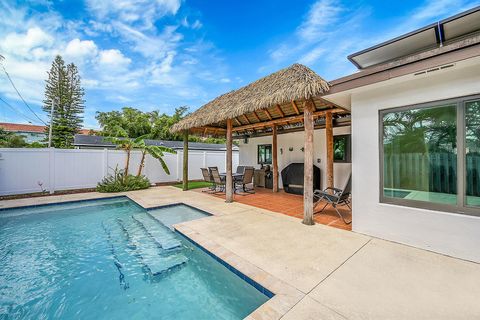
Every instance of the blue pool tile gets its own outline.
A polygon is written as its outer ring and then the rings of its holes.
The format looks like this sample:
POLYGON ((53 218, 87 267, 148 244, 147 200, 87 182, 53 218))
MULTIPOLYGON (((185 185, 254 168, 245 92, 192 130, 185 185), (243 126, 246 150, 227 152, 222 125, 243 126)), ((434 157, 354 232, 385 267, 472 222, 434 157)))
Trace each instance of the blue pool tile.
POLYGON ((274 297, 274 293, 264 287, 260 284, 244 274, 240 271, 223 260, 187 236, 178 230, 175 230, 177 233, 209 255, 219 262, 235 274, 257 290, 269 298, 274 297))

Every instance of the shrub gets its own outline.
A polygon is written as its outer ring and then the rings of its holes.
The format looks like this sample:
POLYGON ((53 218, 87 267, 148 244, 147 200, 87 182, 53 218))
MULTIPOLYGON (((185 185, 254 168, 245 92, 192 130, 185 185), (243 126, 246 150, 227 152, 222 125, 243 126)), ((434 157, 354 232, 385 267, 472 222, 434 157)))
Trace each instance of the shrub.
POLYGON ((117 168, 115 168, 114 173, 109 175, 102 180, 97 186, 97 191, 105 193, 114 192, 119 192, 136 190, 145 189, 150 187, 150 181, 144 176, 125 175, 124 170, 120 170, 117 168))

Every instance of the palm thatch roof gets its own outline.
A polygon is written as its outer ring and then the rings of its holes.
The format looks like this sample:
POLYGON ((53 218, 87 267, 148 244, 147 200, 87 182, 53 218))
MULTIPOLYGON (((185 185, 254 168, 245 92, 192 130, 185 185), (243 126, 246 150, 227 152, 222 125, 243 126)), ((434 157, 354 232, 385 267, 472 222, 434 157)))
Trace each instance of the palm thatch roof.
POLYGON ((224 94, 209 102, 173 126, 170 131, 174 132, 207 126, 214 124, 218 124, 227 120, 260 110, 264 110, 271 107, 285 104, 289 104, 293 101, 305 101, 321 94, 329 90, 329 84, 312 70, 305 66, 300 64, 294 64, 289 67, 278 71, 236 90, 224 94))

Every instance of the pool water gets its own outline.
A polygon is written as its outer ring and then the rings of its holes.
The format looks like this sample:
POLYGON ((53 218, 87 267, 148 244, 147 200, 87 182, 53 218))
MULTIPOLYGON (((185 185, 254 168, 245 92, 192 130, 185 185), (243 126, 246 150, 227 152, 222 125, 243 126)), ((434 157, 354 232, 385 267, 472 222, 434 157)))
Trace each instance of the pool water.
POLYGON ((204 213, 183 205, 147 211, 127 198, 110 199, 16 209, 0 211, 0 319, 242 319, 266 301, 268 297, 239 277, 191 242, 171 229, 171 225, 183 221, 205 217, 204 213))

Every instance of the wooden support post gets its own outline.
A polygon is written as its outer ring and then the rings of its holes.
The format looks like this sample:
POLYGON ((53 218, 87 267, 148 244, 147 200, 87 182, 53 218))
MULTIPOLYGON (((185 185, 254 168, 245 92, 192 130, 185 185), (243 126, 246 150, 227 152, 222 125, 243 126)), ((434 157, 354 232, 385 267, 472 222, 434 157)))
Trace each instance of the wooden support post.
POLYGON ((313 171, 314 145, 313 141, 314 131, 314 116, 313 118, 314 107, 311 101, 307 101, 305 105, 304 112, 304 128, 305 134, 304 141, 305 139, 304 152, 304 216, 303 223, 307 225, 314 225, 313 214, 313 171))
POLYGON ((334 188, 334 156, 333 143, 334 145, 333 138, 333 126, 332 113, 328 111, 325 116, 326 139, 326 145, 327 151, 326 149, 327 161, 326 165, 327 183, 327 187, 334 188))
POLYGON ((231 119, 227 119, 227 123, 226 146, 226 153, 227 151, 226 158, 226 183, 225 187, 226 191, 226 202, 230 204, 233 200, 233 188, 232 165, 232 121, 231 119))
POLYGON ((273 127, 272 142, 272 152, 273 172, 273 192, 278 192, 278 158, 277 160, 278 155, 277 134, 277 127, 274 123, 273 127))
POLYGON ((189 135, 188 130, 185 130, 183 138, 183 191, 187 191, 188 189, 188 133, 189 135))

